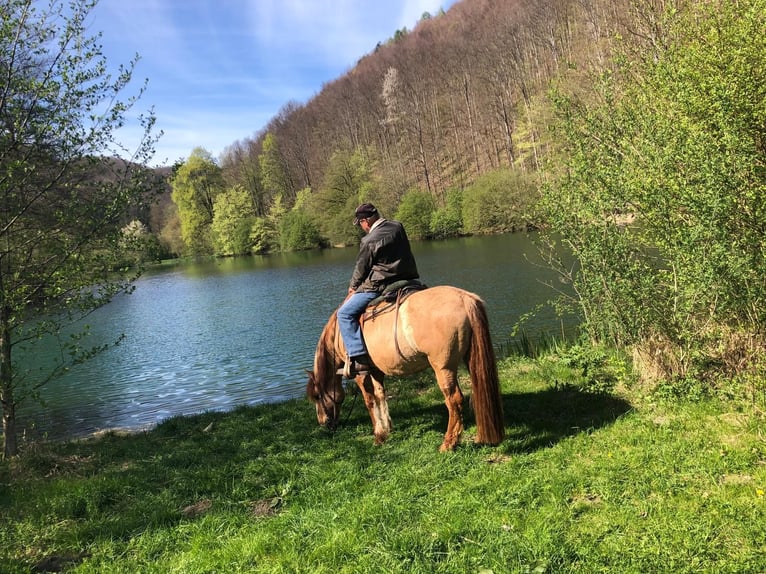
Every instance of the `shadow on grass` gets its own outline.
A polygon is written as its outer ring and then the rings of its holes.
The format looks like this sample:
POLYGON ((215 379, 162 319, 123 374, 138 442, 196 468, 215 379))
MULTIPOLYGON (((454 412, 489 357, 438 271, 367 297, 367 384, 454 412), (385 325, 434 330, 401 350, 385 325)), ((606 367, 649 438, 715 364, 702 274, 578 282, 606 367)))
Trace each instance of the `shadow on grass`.
POLYGON ((507 436, 502 448, 509 453, 524 453, 551 446, 563 439, 583 432, 597 429, 610 424, 633 408, 631 404, 615 396, 584 392, 573 387, 563 387, 523 393, 511 393, 503 395, 503 405, 507 436))
MULTIPOLYGON (((532 392, 506 393, 502 396, 504 417, 506 428, 506 440, 498 447, 507 453, 526 453, 551 446, 564 438, 606 426, 633 408, 627 401, 611 395, 585 392, 571 386, 561 386, 532 392)), ((446 432, 448 417, 446 405, 436 396, 425 404, 423 400, 398 399, 394 390, 394 396, 388 402, 393 425, 392 439, 396 440, 396 434, 417 433, 426 430, 441 433, 446 432)), ((362 432, 366 428, 372 441, 372 428, 369 417, 363 403, 359 403, 355 408, 355 412, 338 432, 362 432)), ((475 417, 470 402, 470 393, 464 405, 464 423, 468 434, 475 430, 475 417)), ((471 445, 465 439, 462 446, 471 445)), ((420 390, 429 390, 421 384, 420 390)), ((350 406, 347 400, 344 408, 350 406)))

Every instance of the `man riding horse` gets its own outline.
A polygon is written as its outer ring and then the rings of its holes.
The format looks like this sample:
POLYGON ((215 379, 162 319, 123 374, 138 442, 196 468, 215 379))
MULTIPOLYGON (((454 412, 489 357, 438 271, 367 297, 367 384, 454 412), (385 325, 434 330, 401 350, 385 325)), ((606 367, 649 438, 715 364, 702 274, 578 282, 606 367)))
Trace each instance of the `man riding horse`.
POLYGON ((373 204, 365 203, 356 208, 355 213, 354 225, 361 227, 365 234, 361 241, 359 251, 349 285, 348 296, 338 310, 337 315, 340 332, 348 357, 343 375, 350 378, 370 373, 371 363, 362 335, 359 319, 370 302, 381 294, 386 286, 401 280, 413 280, 419 277, 416 264, 404 226, 400 222, 383 218, 373 204))

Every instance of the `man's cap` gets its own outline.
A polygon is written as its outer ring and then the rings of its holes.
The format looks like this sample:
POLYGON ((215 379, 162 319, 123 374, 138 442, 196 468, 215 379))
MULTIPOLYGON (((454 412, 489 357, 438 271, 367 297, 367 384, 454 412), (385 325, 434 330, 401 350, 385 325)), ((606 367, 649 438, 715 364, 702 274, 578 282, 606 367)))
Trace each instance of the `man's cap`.
POLYGON ((359 225, 360 220, 368 218, 378 214, 376 207, 370 203, 363 203, 356 208, 355 213, 354 225, 359 225))

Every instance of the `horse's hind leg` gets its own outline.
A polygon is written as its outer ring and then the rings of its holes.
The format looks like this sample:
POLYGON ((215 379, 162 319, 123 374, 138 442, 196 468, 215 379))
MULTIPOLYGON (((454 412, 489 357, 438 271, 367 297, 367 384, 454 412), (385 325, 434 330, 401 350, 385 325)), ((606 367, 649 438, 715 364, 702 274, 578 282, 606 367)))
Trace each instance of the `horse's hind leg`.
POLYGON ((367 408, 371 418, 376 445, 383 444, 390 434, 392 424, 389 413, 383 384, 375 379, 370 375, 356 377, 356 382, 362 393, 367 408))
POLYGON ((463 431, 463 422, 462 411, 463 395, 458 383, 457 371, 444 368, 435 371, 438 384, 444 396, 449 416, 447 428, 443 442, 440 448, 441 452, 452 450, 457 446, 463 431))

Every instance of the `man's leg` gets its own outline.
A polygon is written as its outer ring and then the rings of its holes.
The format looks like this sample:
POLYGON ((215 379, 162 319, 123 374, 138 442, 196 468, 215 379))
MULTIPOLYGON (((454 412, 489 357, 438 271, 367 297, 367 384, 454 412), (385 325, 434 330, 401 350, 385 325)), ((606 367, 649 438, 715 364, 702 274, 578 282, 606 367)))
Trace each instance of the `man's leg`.
POLYGON ((353 359, 362 363, 366 363, 369 367, 369 360, 367 357, 367 351, 363 339, 359 322, 359 318, 366 308, 369 302, 377 297, 377 293, 371 292, 353 293, 343 304, 342 304, 337 313, 340 332, 348 355, 353 359))

